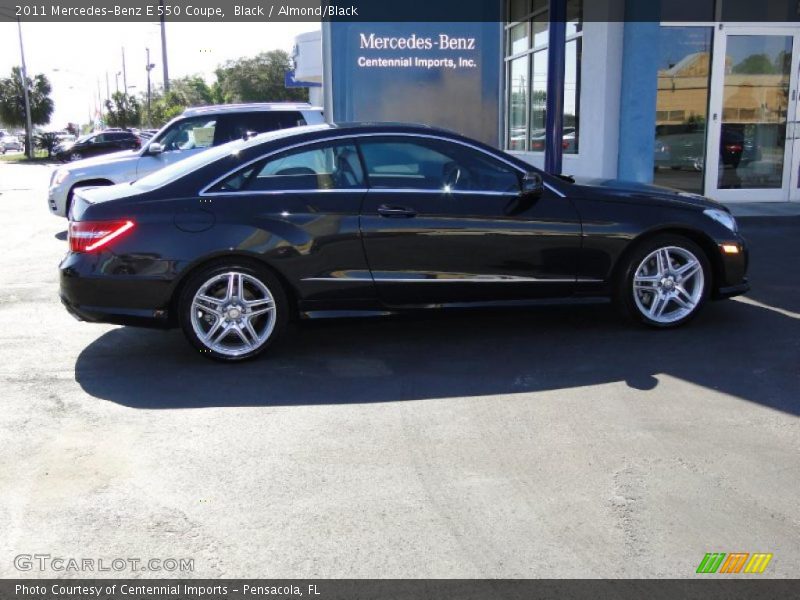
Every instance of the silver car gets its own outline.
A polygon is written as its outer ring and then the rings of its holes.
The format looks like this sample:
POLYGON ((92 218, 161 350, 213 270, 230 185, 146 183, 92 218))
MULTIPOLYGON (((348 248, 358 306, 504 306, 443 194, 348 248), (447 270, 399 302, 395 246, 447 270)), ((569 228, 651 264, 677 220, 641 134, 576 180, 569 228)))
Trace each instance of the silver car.
POLYGON ((48 197, 48 205, 52 213, 64 217, 68 216, 73 194, 76 189, 111 185, 129 182, 211 147, 253 134, 303 125, 323 123, 322 109, 304 103, 260 103, 208 106, 188 109, 161 129, 138 150, 128 150, 72 162, 55 169, 51 175, 48 197))

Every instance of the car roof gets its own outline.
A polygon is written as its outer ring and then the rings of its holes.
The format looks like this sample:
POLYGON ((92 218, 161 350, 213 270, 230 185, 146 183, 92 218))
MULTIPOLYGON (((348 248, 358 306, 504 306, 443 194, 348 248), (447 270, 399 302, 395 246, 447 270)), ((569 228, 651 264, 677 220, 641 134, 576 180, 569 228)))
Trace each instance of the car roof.
POLYGON ((298 103, 279 102, 275 103, 249 103, 231 104, 202 106, 187 108, 182 114, 182 116, 193 116, 214 113, 262 112, 273 111, 290 111, 313 110, 321 111, 322 107, 315 107, 308 103, 298 103))
POLYGON ((428 134, 435 133, 454 138, 463 138, 459 134, 445 129, 423 124, 392 122, 345 122, 341 123, 325 123, 301 126, 260 133, 250 138, 243 148, 248 148, 259 144, 263 142, 302 136, 306 134, 320 134, 320 140, 337 134, 352 135, 371 133, 401 134, 408 133, 428 134))

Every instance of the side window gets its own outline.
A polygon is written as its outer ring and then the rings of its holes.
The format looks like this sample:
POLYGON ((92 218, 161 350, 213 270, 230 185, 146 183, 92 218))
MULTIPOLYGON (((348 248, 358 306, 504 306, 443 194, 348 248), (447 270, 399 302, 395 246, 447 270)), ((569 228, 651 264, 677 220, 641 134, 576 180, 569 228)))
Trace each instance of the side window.
POLYGON ((396 138, 390 139, 364 140, 360 142, 370 187, 377 188, 440 190, 445 191, 480 191, 515 192, 519 190, 519 176, 514 169, 483 153, 457 144, 435 140, 413 140, 396 138))
POLYGON ((299 149, 285 152, 249 166, 230 176, 211 190, 213 192, 238 191, 322 190, 333 189, 350 189, 364 187, 363 171, 354 144, 329 144, 310 149, 299 149))
POLYGON ((305 123, 301 112, 295 111, 255 111, 253 112, 236 112, 220 116, 214 143, 216 145, 243 138, 246 133, 250 132, 261 133, 298 126, 305 123))
POLYGON ((210 148, 214 142, 214 134, 216 126, 216 117, 210 116, 205 116, 185 119, 176 123, 154 141, 163 145, 165 151, 174 151, 210 148))

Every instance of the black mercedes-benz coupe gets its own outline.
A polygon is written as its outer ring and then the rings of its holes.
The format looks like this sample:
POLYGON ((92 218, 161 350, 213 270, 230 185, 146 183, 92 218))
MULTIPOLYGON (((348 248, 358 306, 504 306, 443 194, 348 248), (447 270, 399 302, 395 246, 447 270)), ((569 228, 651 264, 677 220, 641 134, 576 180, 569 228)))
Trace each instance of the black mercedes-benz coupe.
POLYGON ((392 311, 412 308, 532 302, 546 298, 611 298, 632 318, 652 327, 669 328, 689 321, 709 299, 724 298, 747 292, 747 249, 727 208, 703 197, 650 186, 612 182, 580 183, 542 173, 519 159, 461 135, 424 126, 383 124, 301 126, 226 144, 179 162, 133 183, 79 191, 72 206, 69 227, 70 250, 60 266, 62 301, 73 315, 87 321, 182 328, 190 342, 205 356, 231 361, 254 357, 279 337, 291 317, 345 311, 392 311))

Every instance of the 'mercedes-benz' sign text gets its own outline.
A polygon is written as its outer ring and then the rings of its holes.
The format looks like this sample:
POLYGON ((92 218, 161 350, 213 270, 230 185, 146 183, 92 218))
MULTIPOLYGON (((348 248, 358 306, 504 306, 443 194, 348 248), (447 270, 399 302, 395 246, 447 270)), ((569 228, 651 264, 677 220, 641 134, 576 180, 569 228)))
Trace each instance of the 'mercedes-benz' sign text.
POLYGON ((436 37, 421 37, 414 34, 404 37, 377 36, 373 33, 368 34, 360 33, 360 49, 427 50, 437 48, 441 50, 476 50, 476 39, 472 37, 452 37, 446 34, 440 34, 436 37))
POLYGON ((455 36, 444 33, 426 36, 422 36, 415 33, 401 36, 384 36, 363 32, 358 34, 359 51, 387 51, 386 55, 359 55, 356 64, 361 68, 402 68, 443 69, 473 69, 478 66, 477 55, 478 45, 475 37, 455 36), (452 51, 464 53, 459 55, 453 55, 452 51), (407 53, 401 55, 397 51, 407 53))

